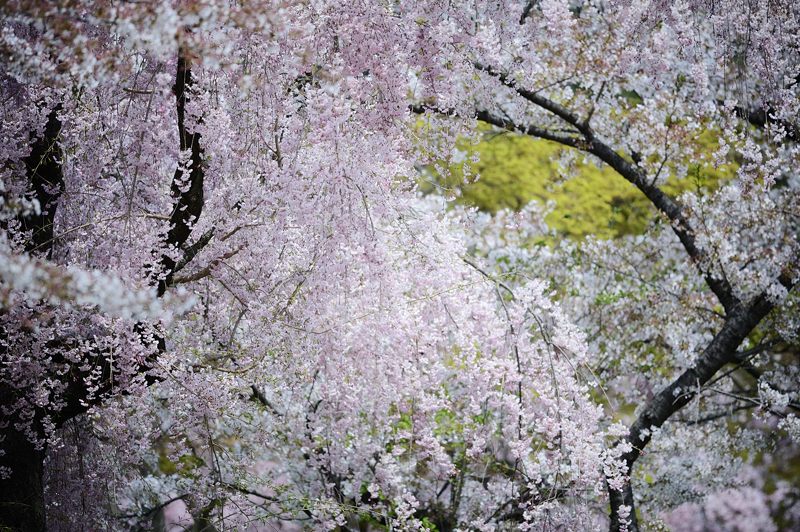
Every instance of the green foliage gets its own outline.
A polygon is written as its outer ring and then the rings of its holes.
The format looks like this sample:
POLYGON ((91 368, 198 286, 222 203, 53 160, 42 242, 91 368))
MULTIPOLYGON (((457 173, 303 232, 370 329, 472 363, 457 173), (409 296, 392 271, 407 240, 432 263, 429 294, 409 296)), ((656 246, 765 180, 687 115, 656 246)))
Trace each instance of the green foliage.
MULTIPOLYGON (((546 218, 547 223, 560 234, 577 240, 591 233, 601 238, 642 233, 655 213, 647 199, 632 185, 605 165, 600 166, 578 154, 571 176, 566 176, 557 160, 562 151, 570 149, 552 142, 506 132, 500 133, 485 127, 482 140, 475 146, 465 140, 458 141, 456 149, 466 154, 466 162, 449 165, 450 176, 436 176, 436 185, 458 196, 458 202, 492 212, 505 208, 519 209, 534 199, 545 205, 552 200, 556 205, 546 218), (469 162, 473 156, 478 156, 478 162, 469 162), (469 177, 479 175, 477 182, 469 177)), ((682 179, 671 178, 664 186, 665 191, 676 196, 688 190, 702 190, 714 188, 722 180, 729 178, 737 170, 734 163, 718 169, 705 164, 689 164, 686 177, 682 179)), ((695 141, 702 153, 710 154, 716 148, 717 138, 713 132, 706 132, 695 141)), ((434 184, 422 182, 421 187, 426 192, 434 191, 434 184)))
POLYGON ((166 452, 160 452, 158 460, 158 467, 160 472, 167 475, 177 474, 184 477, 191 478, 196 478, 195 470, 206 464, 200 457, 190 453, 185 453, 180 456, 177 461, 173 461, 167 456, 166 452))
POLYGON ((459 420, 455 412, 449 409, 444 408, 437 411, 434 417, 436 425, 433 433, 440 437, 445 437, 449 436, 456 437, 463 432, 464 426, 459 420))
POLYGON ((599 293, 595 299, 595 305, 609 305, 615 303, 624 299, 632 295, 631 293, 623 291, 613 292, 604 291, 599 293))
POLYGON ((439 530, 438 529, 434 522, 432 521, 427 517, 423 517, 421 521, 421 525, 423 530, 426 530, 432 532, 436 532, 439 530))

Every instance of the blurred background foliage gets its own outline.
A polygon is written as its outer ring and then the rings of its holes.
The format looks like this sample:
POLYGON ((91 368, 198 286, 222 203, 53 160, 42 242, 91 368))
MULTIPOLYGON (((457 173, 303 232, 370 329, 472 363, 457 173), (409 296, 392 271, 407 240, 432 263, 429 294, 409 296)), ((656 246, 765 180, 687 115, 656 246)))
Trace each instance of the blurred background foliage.
MULTIPOLYGON (((491 212, 506 208, 518 210, 534 199, 544 206, 553 201, 553 208, 545 220, 559 235, 578 240, 590 234, 602 238, 612 238, 628 234, 641 234, 656 214, 649 202, 636 188, 606 166, 601 166, 570 149, 553 142, 507 132, 498 132, 482 125, 480 139, 476 144, 464 138, 457 141, 451 161, 442 161, 440 165, 446 171, 438 172, 428 166, 419 186, 424 193, 438 191, 460 203, 491 212)), ((734 175, 738 167, 734 160, 718 168, 710 164, 688 164, 683 178, 669 177, 663 187, 673 198, 688 190, 703 192, 711 190, 734 175)), ((710 156, 718 146, 717 134, 707 130, 698 140, 701 148, 710 156)))

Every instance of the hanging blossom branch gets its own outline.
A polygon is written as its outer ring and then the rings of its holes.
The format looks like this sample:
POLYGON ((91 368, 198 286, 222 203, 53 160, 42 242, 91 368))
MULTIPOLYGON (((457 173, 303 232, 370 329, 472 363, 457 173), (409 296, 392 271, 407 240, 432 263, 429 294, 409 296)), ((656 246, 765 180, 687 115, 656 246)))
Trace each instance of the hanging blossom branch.
POLYGON ((74 308, 83 307, 92 307, 108 315, 128 319, 142 320, 149 319, 167 319, 170 315, 183 312, 186 308, 181 305, 174 308, 169 304, 177 301, 171 297, 155 298, 155 291, 146 289, 134 289, 122 278, 99 271, 82 268, 75 265, 65 268, 48 261, 11 253, 6 249, 0 249, 0 280, 7 288, 20 292, 29 302, 46 301, 51 304, 74 308))
MULTIPOLYGON (((68 271, 57 277, 65 280, 61 288, 72 292, 51 294, 50 299, 56 302, 73 302, 78 305, 95 304, 113 314, 138 319, 135 329, 144 345, 152 349, 152 357, 164 353, 165 343, 157 329, 141 320, 158 316, 161 321, 167 317, 164 304, 167 288, 173 284, 173 277, 176 270, 185 267, 214 236, 213 231, 206 232, 192 246, 185 246, 194 224, 202 212, 203 200, 203 151, 200 145, 200 135, 187 126, 186 116, 187 93, 193 82, 190 62, 187 50, 180 48, 174 90, 176 101, 180 152, 190 151, 190 160, 187 168, 188 176, 184 178, 185 171, 183 163, 179 163, 174 175, 171 188, 175 203, 170 219, 170 227, 164 238, 166 247, 184 249, 182 256, 177 262, 166 253, 162 255, 162 272, 157 280, 155 298, 149 291, 137 291, 123 290, 120 280, 94 272, 68 271), (121 290, 113 297, 108 287, 116 287, 121 290), (89 285, 105 287, 105 293, 99 289, 89 289, 89 285), (129 294, 123 298, 118 294, 129 294), (127 303, 128 308, 120 308, 127 303)), ((103 356, 93 357, 101 361, 103 368, 100 389, 90 392, 83 386, 71 384, 68 389, 78 392, 79 397, 67 397, 68 404, 81 404, 84 408, 70 409, 69 416, 59 415, 59 425, 92 405, 99 404, 108 392, 114 388, 113 375, 109 374, 110 367, 102 361, 103 356)), ((32 272, 54 274, 55 265, 40 264, 32 272)), ((152 361, 148 356, 139 369, 141 373, 148 374, 152 369, 152 361)), ((31 270, 30 264, 16 268, 21 272, 31 270)), ((48 238, 46 246, 52 246, 52 238, 48 238)), ((180 312, 186 310, 180 305, 175 311, 180 312)), ((56 207, 55 203, 50 214, 51 219, 56 207)), ((148 383, 156 382, 152 377, 148 377, 148 383)), ((16 276, 18 281, 26 276, 16 276)), ((52 235, 52 220, 49 228, 52 235)))

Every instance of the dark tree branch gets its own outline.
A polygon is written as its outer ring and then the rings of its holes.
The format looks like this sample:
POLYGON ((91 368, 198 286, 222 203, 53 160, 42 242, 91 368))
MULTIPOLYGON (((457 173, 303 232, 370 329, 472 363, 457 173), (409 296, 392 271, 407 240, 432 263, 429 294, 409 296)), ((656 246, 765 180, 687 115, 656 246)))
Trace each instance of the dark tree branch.
POLYGON ((587 120, 581 120, 579 116, 560 104, 540 95, 538 92, 528 90, 517 85, 515 81, 508 78, 506 74, 498 71, 491 67, 476 62, 474 65, 476 69, 484 72, 497 79, 504 85, 512 89, 520 96, 524 99, 546 110, 577 129, 581 134, 592 136, 587 120))
MULTIPOLYGON (((565 145, 575 148, 581 149, 584 141, 581 137, 568 135, 543 128, 533 125, 523 126, 518 124, 507 118, 500 117, 485 110, 480 110, 476 113, 475 118, 496 127, 510 132, 517 133, 553 141, 565 145)), ((447 109, 442 109, 432 105, 418 104, 409 107, 410 111, 417 114, 423 114, 428 111, 445 116, 456 117, 459 115, 453 110, 447 109)))
POLYGON ((538 0, 527 0, 526 4, 520 17, 519 24, 522 25, 530 14, 533 8, 538 2, 538 0))
POLYGON ((792 141, 797 142, 800 138, 800 127, 798 124, 788 120, 774 118, 776 112, 772 109, 767 107, 749 107, 735 106, 733 109, 734 114, 741 119, 760 129, 766 128, 768 124, 775 124, 783 127, 786 133, 786 138, 792 141))
MULTIPOLYGON (((167 247, 181 248, 189 237, 192 227, 201 214, 204 201, 203 181, 204 175, 203 150, 200 143, 200 134, 187 125, 186 107, 193 82, 190 59, 186 50, 182 47, 179 52, 175 85, 172 87, 176 98, 179 142, 181 152, 190 151, 190 158, 187 168, 179 165, 174 174, 171 189, 175 203, 170 219, 170 227, 166 237, 167 247)), ((158 281, 158 296, 163 295, 171 283, 177 264, 168 254, 164 254, 161 261, 162 269, 162 276, 158 281)))
POLYGON ((594 155, 639 189, 661 213, 669 219, 673 230, 689 256, 694 262, 710 288, 728 313, 739 303, 728 281, 723 278, 717 278, 703 266, 705 253, 697 247, 693 230, 680 204, 665 193, 650 180, 641 167, 627 160, 609 145, 597 137, 591 127, 588 120, 583 120, 575 113, 563 106, 533 91, 520 88, 504 74, 492 68, 476 63, 476 68, 496 78, 504 85, 515 90, 521 98, 549 112, 580 132, 583 138, 570 137, 566 138, 552 135, 539 135, 539 128, 531 127, 516 129, 529 135, 558 142, 594 155))
POLYGON ((251 387, 252 396, 251 394, 252 399, 260 403, 276 416, 281 417, 282 415, 266 397, 262 391, 254 384, 252 384, 251 387))
POLYGON ((173 273, 175 273, 183 269, 211 240, 214 236, 216 230, 213 227, 208 230, 193 244, 185 248, 183 257, 178 260, 174 268, 173 273))
POLYGON ((485 110, 481 110, 476 113, 476 118, 484 122, 509 131, 552 141, 575 148, 581 149, 583 140, 579 137, 558 133, 551 130, 532 125, 521 126, 506 118, 499 117, 485 110))
MULTIPOLYGON (((740 304, 728 315, 724 324, 693 365, 685 371, 669 385, 653 397, 646 405, 630 428, 625 440, 631 444, 632 450, 620 457, 625 461, 629 472, 651 438, 652 429, 660 427, 674 414, 693 399, 704 385, 726 364, 736 362, 738 357, 737 351, 740 345, 774 306, 765 292, 746 304, 740 304)), ((611 507, 611 531, 619 530, 622 524, 619 512, 621 506, 635 508, 631 484, 628 480, 620 492, 609 488, 611 507)), ((632 521, 628 528, 632 532, 639 531, 633 509, 629 517, 632 521)), ((790 289, 793 285, 790 280, 790 275, 786 273, 781 275, 780 282, 790 289)))

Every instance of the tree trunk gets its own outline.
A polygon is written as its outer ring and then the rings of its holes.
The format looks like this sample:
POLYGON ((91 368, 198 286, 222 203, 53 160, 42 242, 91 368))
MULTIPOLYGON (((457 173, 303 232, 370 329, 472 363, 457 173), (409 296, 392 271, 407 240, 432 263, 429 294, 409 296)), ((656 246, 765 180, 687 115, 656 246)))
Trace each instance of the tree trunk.
POLYGON ((0 478, 0 530, 19 532, 38 532, 46 530, 43 488, 43 470, 44 450, 38 450, 28 440, 25 435, 18 432, 9 427, 3 430, 0 446, 5 454, 0 457, 0 467, 9 474, 8 478, 0 478))

